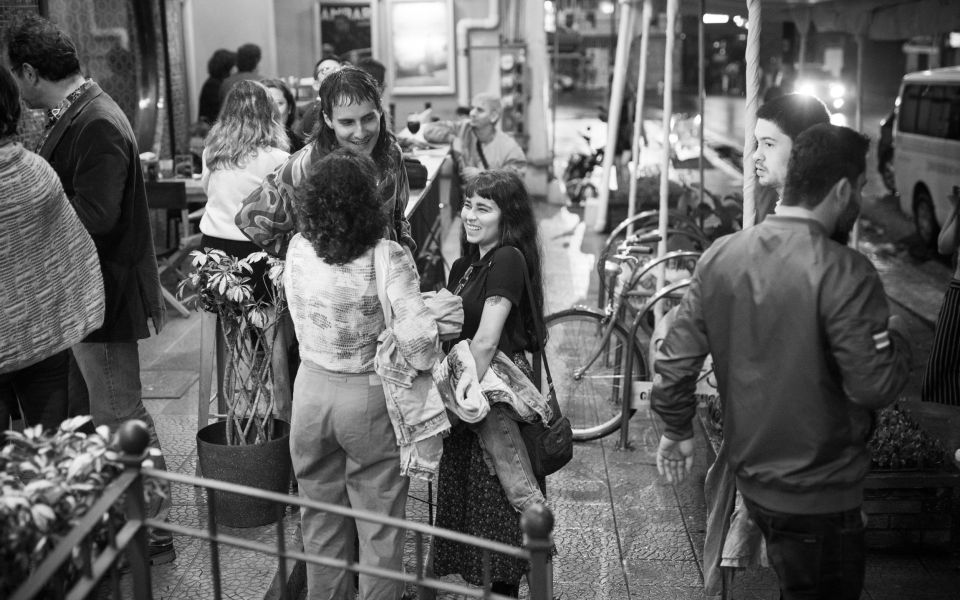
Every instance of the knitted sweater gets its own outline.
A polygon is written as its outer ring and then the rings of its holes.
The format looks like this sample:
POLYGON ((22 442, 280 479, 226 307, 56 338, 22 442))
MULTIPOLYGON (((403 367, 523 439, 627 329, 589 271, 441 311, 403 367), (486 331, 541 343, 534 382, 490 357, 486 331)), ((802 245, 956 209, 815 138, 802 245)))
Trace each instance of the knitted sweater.
POLYGON ((104 317, 104 296, 101 272, 94 243, 67 200, 57 174, 47 162, 18 143, 0 141, 0 283, 0 373, 17 370, 44 359, 82 340, 86 334, 100 326, 104 317))

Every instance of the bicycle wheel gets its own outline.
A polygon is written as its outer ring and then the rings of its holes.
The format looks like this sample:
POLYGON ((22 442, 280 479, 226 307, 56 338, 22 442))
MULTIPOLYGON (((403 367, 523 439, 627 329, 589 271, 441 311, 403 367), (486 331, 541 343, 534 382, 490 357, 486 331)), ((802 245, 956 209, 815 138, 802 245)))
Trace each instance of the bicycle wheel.
POLYGON ((632 380, 643 380, 647 378, 646 357, 637 342, 629 340, 627 331, 619 322, 615 322, 609 336, 604 336, 609 323, 602 314, 583 308, 574 308, 552 314, 545 319, 547 331, 546 355, 552 370, 557 398, 563 413, 571 422, 574 440, 583 441, 598 439, 620 428, 623 405, 622 397, 627 360, 633 358, 632 380))

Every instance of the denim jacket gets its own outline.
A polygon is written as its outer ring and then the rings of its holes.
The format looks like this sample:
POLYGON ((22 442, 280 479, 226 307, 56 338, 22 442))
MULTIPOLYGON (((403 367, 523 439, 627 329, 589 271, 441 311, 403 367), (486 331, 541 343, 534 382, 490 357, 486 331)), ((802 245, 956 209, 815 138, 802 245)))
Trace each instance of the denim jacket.
POLYGON ((518 421, 534 422, 541 418, 548 423, 553 414, 546 400, 521 370, 503 352, 498 351, 481 381, 477 383, 476 366, 467 341, 463 340, 457 344, 433 371, 436 390, 449 410, 468 423, 477 435, 488 466, 498 478, 511 505, 520 512, 533 503, 544 503, 545 499, 533 473, 529 457, 519 431, 518 421))

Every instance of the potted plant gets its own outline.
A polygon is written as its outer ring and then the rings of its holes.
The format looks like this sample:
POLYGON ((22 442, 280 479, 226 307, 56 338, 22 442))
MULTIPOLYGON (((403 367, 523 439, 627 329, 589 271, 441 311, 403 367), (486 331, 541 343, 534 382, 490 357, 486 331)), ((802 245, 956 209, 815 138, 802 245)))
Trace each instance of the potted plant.
MULTIPOLYGON (((202 428, 197 435, 200 470, 204 476, 284 493, 289 489, 291 468, 289 450, 289 423, 277 418, 277 393, 273 359, 276 352, 284 352, 281 331, 287 308, 282 284, 283 262, 260 251, 239 259, 214 248, 190 253, 194 270, 179 286, 178 295, 182 298, 189 288, 196 292, 196 308, 216 314, 222 331, 223 354, 221 399, 226 408, 225 419, 202 428), (256 298, 251 280, 253 264, 262 261, 267 263, 266 297, 256 298)), ((218 520, 224 525, 246 527, 274 522, 277 516, 271 505, 251 498, 216 492, 218 520)))
MULTIPOLYGON (((0 566, 0 597, 6 598, 28 579, 36 568, 87 512, 124 467, 116 461, 116 449, 107 426, 102 426, 88 434, 81 430, 92 420, 88 415, 65 420, 56 431, 43 432, 40 426, 29 427, 22 432, 5 431, 6 440, 0 452, 0 566)), ((42 597, 59 597, 84 574, 84 555, 78 550, 65 565, 64 570, 46 586, 42 597)), ((108 529, 119 530, 125 521, 120 505, 113 505, 107 514, 107 520, 99 521, 91 535, 94 545, 107 544, 108 529)), ((145 478, 145 500, 163 496, 165 492, 159 481, 145 478)))

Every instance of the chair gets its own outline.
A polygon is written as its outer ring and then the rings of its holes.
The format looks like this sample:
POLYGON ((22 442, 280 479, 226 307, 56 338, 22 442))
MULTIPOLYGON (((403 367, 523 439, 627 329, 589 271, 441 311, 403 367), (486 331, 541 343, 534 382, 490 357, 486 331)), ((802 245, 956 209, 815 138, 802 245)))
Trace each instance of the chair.
MULTIPOLYGON (((202 209, 191 213, 187 199, 186 186, 183 181, 157 181, 155 182, 146 182, 146 188, 148 208, 152 211, 164 211, 165 225, 163 246, 158 244, 159 239, 155 239, 155 246, 158 263, 158 271, 161 276, 172 268, 180 278, 185 276, 177 269, 184 256, 199 247, 202 234, 192 234, 190 224, 202 215, 202 209)), ((162 293, 165 299, 184 319, 190 314, 186 307, 166 288, 162 286, 162 293)))

